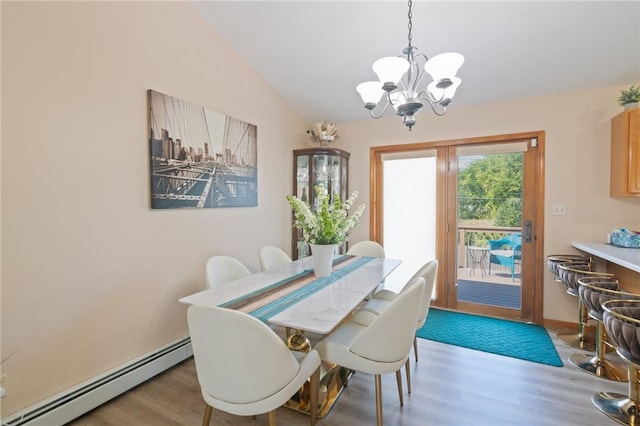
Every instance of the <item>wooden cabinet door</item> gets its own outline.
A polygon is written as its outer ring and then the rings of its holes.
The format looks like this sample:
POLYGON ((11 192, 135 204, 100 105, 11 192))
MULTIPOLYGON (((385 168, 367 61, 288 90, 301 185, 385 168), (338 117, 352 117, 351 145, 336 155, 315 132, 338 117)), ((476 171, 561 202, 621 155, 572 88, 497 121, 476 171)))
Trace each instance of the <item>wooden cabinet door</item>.
POLYGON ((628 141, 629 145, 629 169, 628 190, 631 195, 640 196, 640 109, 639 109, 629 112, 629 137, 628 141))
POLYGON ((640 109, 625 111, 614 117, 611 122, 611 178, 610 197, 640 197, 640 109))

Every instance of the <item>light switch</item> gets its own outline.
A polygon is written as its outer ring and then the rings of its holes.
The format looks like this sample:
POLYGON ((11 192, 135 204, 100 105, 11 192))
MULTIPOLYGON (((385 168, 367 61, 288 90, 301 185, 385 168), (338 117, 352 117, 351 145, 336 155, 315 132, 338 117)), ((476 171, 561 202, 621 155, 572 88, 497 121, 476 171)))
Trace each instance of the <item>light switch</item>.
POLYGON ((567 215, 567 209, 565 204, 553 204, 552 209, 552 215, 557 216, 562 216, 567 215))

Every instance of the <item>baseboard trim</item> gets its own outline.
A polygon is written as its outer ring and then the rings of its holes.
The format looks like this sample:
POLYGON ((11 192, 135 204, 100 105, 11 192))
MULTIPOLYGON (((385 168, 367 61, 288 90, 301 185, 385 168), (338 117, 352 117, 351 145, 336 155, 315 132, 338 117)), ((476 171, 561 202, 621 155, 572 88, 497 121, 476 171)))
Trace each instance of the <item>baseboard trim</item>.
POLYGON ((550 319, 543 319, 543 326, 547 328, 558 329, 563 329, 579 331, 579 328, 577 323, 562 321, 550 319))
POLYGON ((62 392, 46 400, 21 410, 2 420, 2 426, 11 426, 62 425, 86 413, 177 364, 187 359, 193 355, 190 338, 184 337, 135 359, 116 368, 62 392))

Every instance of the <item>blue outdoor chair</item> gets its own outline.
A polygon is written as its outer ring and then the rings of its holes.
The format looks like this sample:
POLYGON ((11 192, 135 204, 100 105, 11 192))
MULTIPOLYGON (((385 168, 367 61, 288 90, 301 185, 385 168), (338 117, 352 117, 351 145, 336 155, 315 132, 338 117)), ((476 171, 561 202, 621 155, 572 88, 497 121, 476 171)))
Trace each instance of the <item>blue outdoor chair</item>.
POLYGON ((521 262, 521 233, 512 233, 498 240, 489 240, 489 252, 490 256, 489 261, 489 274, 491 274, 491 265, 493 264, 510 267, 513 281, 515 278, 515 264, 521 262))

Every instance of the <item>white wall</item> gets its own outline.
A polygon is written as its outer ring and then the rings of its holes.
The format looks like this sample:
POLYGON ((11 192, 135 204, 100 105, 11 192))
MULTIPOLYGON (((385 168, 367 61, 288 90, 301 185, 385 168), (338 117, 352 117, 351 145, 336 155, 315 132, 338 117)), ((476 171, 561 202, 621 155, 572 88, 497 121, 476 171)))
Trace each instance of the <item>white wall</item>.
MULTIPOLYGON (((546 132, 545 176, 545 235, 544 254, 577 252, 570 245, 571 241, 603 241, 612 228, 627 226, 640 227, 640 199, 613 199, 609 197, 610 119, 623 110, 615 102, 620 90, 629 86, 601 88, 583 92, 520 100, 466 108, 457 108, 454 103, 446 116, 437 117, 426 109, 417 115, 417 123, 410 133, 401 123, 399 118, 391 114, 383 119, 341 124, 340 129, 341 137, 338 141, 344 149, 352 153, 350 164, 350 190, 358 189, 364 202, 369 203, 369 148, 376 146, 448 140, 542 130, 546 132), (551 206, 559 203, 567 205, 567 216, 551 216, 551 206)), ((555 282, 545 266, 544 285, 544 318, 577 323, 577 299, 566 294, 563 286, 555 282)), ((353 233, 351 239, 355 241, 368 238, 369 228, 367 212, 364 221, 353 233)), ((462 96, 464 89, 462 85, 457 96, 462 96)))
MULTIPOLYGON (((210 255, 225 253, 238 257, 253 270, 258 271, 257 251, 262 244, 274 244, 290 250, 290 210, 283 196, 292 189, 292 148, 306 146, 305 124, 221 38, 207 26, 188 3, 171 2, 1 2, 2 59, 2 148, 1 165, 2 221, 1 282, 2 359, 16 348, 18 352, 2 365, 8 393, 1 406, 5 416, 187 334, 184 308, 176 300, 203 287, 204 262, 210 255), (150 211, 149 196, 146 90, 154 89, 258 125, 259 207, 255 208, 150 211)), ((608 197, 609 119, 621 109, 614 102, 620 87, 470 108, 453 108, 447 116, 438 119, 425 110, 411 133, 394 116, 377 122, 364 117, 362 122, 341 124, 337 146, 351 151, 350 190, 360 190, 359 202, 369 202, 369 146, 450 139, 537 130, 547 131, 545 254, 570 251, 570 240, 600 241, 612 226, 639 224, 640 200, 613 200, 608 197), (551 216, 548 210, 553 203, 567 204, 567 217, 551 216)), ((575 321, 575 303, 545 271, 545 318, 575 321)), ((367 217, 353 235, 353 241, 368 238, 369 222, 367 217)))
POLYGON ((290 210, 284 196, 292 189, 292 149, 305 141, 305 123, 218 35, 209 28, 189 3, 175 2, 1 2, 2 11, 2 359, 16 348, 17 353, 2 365, 7 392, 1 406, 5 416, 187 334, 186 307, 177 303, 178 298, 203 288, 205 260, 210 256, 224 253, 237 257, 255 272, 259 269, 258 250, 262 244, 274 244, 290 251, 290 210), (153 89, 257 125, 258 131, 258 208, 150 211, 146 90, 153 89))

